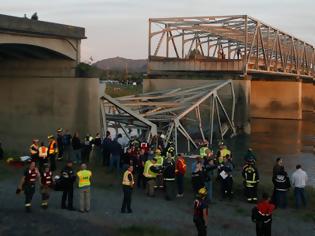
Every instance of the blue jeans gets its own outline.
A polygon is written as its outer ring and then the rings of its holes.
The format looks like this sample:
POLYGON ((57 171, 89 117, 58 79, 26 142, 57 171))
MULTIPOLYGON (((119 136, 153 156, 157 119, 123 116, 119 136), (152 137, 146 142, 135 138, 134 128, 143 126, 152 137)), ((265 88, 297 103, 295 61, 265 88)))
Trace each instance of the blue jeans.
POLYGON ((110 169, 113 170, 114 170, 115 165, 116 166, 116 170, 118 174, 120 170, 120 156, 118 155, 111 155, 110 160, 110 169))
POLYGON ((283 209, 287 207, 287 191, 281 191, 275 190, 275 194, 276 206, 283 209))
POLYGON ((207 199, 210 203, 213 199, 213 185, 212 181, 206 181, 205 184, 205 186, 207 190, 207 199))
POLYGON ((296 208, 297 208, 301 207, 302 203, 305 208, 306 204, 306 201, 304 188, 299 188, 295 187, 294 191, 295 199, 296 208))
POLYGON ((73 150, 73 154, 74 160, 75 161, 78 163, 81 163, 82 159, 81 161, 81 149, 75 149, 77 150, 73 150))

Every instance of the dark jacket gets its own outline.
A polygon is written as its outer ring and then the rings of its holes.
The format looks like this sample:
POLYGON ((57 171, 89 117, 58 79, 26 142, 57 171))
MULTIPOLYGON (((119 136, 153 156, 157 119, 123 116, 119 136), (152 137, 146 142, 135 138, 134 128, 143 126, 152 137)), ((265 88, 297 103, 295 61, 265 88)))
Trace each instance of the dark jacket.
POLYGON ((163 172, 164 180, 168 180, 170 181, 175 180, 175 161, 173 159, 171 160, 166 159, 164 162, 164 170, 163 172))
POLYGON ((215 164, 211 164, 209 159, 205 159, 203 169, 204 169, 204 173, 205 181, 207 182, 212 181, 213 175, 213 171, 218 168, 217 167, 215 164))
POLYGON ((273 176, 273 182, 275 189, 275 190, 280 191, 288 191, 288 190, 291 186, 290 180, 287 174, 283 169, 273 176))
POLYGON ((72 144, 73 150, 77 150, 81 148, 81 142, 79 138, 77 137, 73 137, 72 140, 72 144))
POLYGON ((62 181, 64 185, 69 187, 73 186, 74 183, 76 179, 76 175, 73 169, 67 166, 62 169, 61 174, 62 181))
POLYGON ((122 153, 122 148, 120 144, 116 141, 112 141, 110 147, 110 151, 113 156, 120 156, 122 153))

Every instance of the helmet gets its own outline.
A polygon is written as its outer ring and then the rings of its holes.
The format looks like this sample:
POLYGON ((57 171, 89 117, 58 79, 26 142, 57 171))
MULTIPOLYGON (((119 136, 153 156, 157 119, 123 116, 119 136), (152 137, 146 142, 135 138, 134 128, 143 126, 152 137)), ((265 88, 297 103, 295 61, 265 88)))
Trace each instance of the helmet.
POLYGON ((52 135, 48 135, 48 139, 51 139, 55 137, 52 135))
POLYGON ((204 196, 207 194, 207 190, 204 186, 202 189, 201 187, 198 191, 198 194, 204 196))
POLYGON ((58 128, 57 131, 58 132, 62 132, 64 130, 62 128, 58 128))

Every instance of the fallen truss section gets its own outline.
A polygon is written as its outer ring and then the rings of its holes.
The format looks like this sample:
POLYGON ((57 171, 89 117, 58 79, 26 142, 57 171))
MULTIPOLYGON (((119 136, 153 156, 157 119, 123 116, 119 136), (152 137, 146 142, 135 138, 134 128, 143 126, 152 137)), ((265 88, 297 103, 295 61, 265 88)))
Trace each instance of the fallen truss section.
POLYGON ((208 81, 205 85, 198 87, 184 89, 180 88, 152 92, 136 95, 113 98, 108 95, 104 95, 101 99, 101 120, 103 132, 109 128, 122 129, 128 138, 130 138, 128 130, 133 129, 141 130, 142 138, 148 141, 159 133, 165 135, 165 143, 172 139, 178 152, 179 137, 187 141, 187 147, 189 152, 191 146, 198 148, 197 140, 208 140, 211 145, 213 143, 214 133, 218 133, 218 138, 221 139, 227 134, 234 135, 235 131, 234 123, 235 97, 233 83, 230 79, 226 81, 208 81))

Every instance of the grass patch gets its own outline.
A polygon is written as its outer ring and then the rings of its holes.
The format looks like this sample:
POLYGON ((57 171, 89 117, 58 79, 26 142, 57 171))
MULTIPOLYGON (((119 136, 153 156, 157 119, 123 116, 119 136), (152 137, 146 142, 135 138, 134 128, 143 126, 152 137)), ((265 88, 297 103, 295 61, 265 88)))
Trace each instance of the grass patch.
POLYGON ((146 235, 155 236, 161 236, 159 235, 168 236, 173 236, 177 235, 175 233, 161 228, 155 227, 142 226, 132 225, 134 226, 126 227, 120 227, 118 231, 120 236, 148 236, 146 235))
POLYGON ((105 93, 113 97, 116 97, 127 96, 142 93, 142 86, 138 85, 138 86, 129 85, 117 84, 106 84, 106 88, 105 93))

